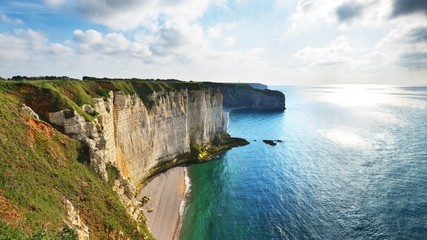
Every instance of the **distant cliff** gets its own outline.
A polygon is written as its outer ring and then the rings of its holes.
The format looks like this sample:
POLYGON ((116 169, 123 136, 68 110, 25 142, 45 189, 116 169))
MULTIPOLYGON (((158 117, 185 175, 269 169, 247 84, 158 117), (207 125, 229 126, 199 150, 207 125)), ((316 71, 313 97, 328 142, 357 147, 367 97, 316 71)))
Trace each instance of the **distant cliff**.
POLYGON ((219 89, 223 95, 223 103, 224 107, 242 107, 255 109, 276 110, 285 110, 285 95, 279 91, 275 91, 267 89, 259 89, 259 85, 257 89, 248 84, 225 84, 219 86, 219 89))
POLYGON ((267 87, 269 86, 259 83, 248 83, 250 86, 256 89, 264 90, 269 88, 267 87))

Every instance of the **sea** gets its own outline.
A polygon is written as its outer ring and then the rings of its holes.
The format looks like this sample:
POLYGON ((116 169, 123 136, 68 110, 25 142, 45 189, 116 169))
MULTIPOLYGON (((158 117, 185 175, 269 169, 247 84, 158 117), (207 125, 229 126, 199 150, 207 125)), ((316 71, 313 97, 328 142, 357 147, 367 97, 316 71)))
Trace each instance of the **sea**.
POLYGON ((183 240, 222 239, 255 239, 427 239, 427 87, 401 87, 368 85, 328 85, 326 86, 286 87, 274 88, 285 93, 287 109, 283 112, 244 110, 234 110, 229 113, 228 131, 231 135, 248 139, 250 145, 233 149, 209 162, 187 167, 191 182, 179 238, 183 240), (275 146, 266 145, 262 140, 282 140, 275 146))

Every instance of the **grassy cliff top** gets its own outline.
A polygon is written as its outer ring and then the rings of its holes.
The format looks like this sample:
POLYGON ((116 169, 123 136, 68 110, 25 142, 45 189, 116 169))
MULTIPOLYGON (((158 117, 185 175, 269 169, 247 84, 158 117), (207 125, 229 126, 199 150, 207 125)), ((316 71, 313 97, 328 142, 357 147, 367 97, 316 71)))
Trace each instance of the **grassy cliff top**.
POLYGON ((94 105, 94 98, 109 97, 109 91, 120 92, 127 94, 136 94, 144 103, 148 109, 151 109, 153 103, 149 97, 152 93, 157 92, 179 91, 185 89, 192 90, 220 89, 225 87, 235 91, 247 90, 260 91, 267 95, 284 95, 277 91, 254 89, 249 84, 241 83, 223 83, 201 82, 186 82, 175 80, 162 80, 124 79, 118 79, 96 78, 85 77, 84 80, 65 80, 62 78, 57 80, 53 79, 47 80, 40 79, 36 80, 14 81, 0 81, 0 92, 11 94, 15 96, 38 113, 43 120, 48 120, 48 112, 54 112, 66 109, 71 109, 76 111, 88 121, 93 120, 95 116, 86 113, 80 108, 84 104, 94 105))

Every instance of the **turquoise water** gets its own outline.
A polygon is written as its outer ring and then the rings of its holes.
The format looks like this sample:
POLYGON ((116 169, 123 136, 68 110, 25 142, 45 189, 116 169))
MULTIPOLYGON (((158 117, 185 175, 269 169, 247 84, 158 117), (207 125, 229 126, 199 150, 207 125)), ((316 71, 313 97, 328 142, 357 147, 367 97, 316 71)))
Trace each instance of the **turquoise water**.
POLYGON ((247 138, 251 145, 231 150, 211 162, 189 166, 189 174, 192 185, 190 189, 189 203, 186 209, 180 239, 188 240, 215 239, 427 239, 427 88, 398 88, 379 86, 326 86, 328 87, 280 88, 287 96, 287 109, 284 113, 241 110, 229 113, 228 131, 231 135, 247 138), (284 141, 273 147, 263 143, 262 139, 279 139, 284 141))

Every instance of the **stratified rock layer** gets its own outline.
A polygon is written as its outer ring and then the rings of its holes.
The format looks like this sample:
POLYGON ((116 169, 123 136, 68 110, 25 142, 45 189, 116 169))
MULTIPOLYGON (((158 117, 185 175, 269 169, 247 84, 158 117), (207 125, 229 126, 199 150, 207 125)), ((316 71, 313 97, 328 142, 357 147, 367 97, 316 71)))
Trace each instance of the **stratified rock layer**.
POLYGON ((154 166, 174 159, 182 155, 190 152, 191 144, 207 145, 216 137, 220 139, 225 132, 225 128, 222 105, 222 96, 218 91, 205 90, 192 91, 182 90, 181 91, 161 92, 155 93, 151 97, 155 102, 151 110, 147 109, 138 97, 125 95, 119 93, 115 95, 114 108, 116 151, 116 162, 123 175, 129 178, 133 184, 138 184, 154 166))
POLYGON ((218 91, 211 89, 189 91, 184 89, 179 91, 155 92, 149 96, 152 105, 149 109, 140 98, 135 95, 126 95, 120 92, 110 92, 110 98, 97 98, 93 108, 85 107, 86 111, 96 112, 97 116, 94 121, 88 122, 75 111, 64 110, 49 114, 49 120, 53 123, 63 127, 65 133, 86 143, 89 147, 90 152, 91 164, 104 180, 108 180, 106 166, 109 162, 120 170, 121 176, 114 183, 114 189, 130 214, 139 222, 145 221, 141 210, 139 202, 135 200, 135 187, 151 174, 150 170, 163 163, 175 160, 191 151, 191 145, 196 145, 200 147, 207 146, 215 139, 220 140, 226 133, 222 104, 222 94, 218 91))

